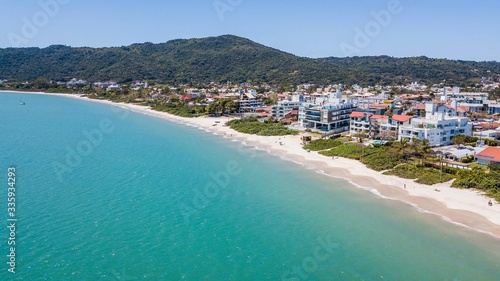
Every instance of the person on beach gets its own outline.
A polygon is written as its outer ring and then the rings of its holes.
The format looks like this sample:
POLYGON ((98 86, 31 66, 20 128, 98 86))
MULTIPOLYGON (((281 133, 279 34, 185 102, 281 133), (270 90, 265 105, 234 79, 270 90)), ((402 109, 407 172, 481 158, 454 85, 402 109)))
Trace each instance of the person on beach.
POLYGON ((489 206, 492 206, 493 204, 491 200, 491 198, 488 203, 489 206))

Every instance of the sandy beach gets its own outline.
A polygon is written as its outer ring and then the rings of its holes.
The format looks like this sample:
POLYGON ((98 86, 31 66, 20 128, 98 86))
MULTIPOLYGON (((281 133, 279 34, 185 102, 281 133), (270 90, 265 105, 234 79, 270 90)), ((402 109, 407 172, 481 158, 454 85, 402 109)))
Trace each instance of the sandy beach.
MULTIPOLYGON (((415 183, 414 181, 386 175, 368 168, 363 164, 357 161, 343 158, 334 159, 320 155, 316 152, 307 152, 302 147, 301 136, 264 137, 239 133, 223 125, 230 119, 226 117, 212 118, 214 117, 184 118, 165 113, 152 110, 147 107, 132 104, 114 103, 109 101, 95 100, 75 95, 61 94, 49 94, 119 106, 128 109, 145 114, 162 118, 184 124, 189 124, 218 134, 222 137, 231 138, 255 146, 289 160, 313 167, 317 170, 323 171, 326 175, 347 180, 358 187, 366 189, 379 196, 405 202, 420 210, 440 216, 445 220, 500 238, 500 204, 496 203, 492 206, 488 206, 488 198, 476 191, 455 189, 450 187, 451 183, 446 183, 429 186, 415 183)), ((33 93, 37 94, 47 94, 45 93, 33 93)))

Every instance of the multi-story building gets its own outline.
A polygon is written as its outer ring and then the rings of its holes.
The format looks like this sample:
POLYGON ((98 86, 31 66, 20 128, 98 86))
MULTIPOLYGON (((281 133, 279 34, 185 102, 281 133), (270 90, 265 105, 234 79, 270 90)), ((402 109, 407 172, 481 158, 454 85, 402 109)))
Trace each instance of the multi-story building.
POLYGON ((350 135, 354 135, 360 133, 364 133, 362 132, 368 133, 370 129, 370 118, 373 114, 372 113, 364 112, 359 112, 355 111, 350 114, 350 135))
POLYGON ((499 114, 500 112, 500 103, 496 101, 489 100, 485 102, 487 112, 489 113, 487 114, 499 114))
POLYGON ((405 138, 410 140, 416 138, 421 140, 428 139, 431 146, 438 146, 452 144, 452 138, 457 135, 472 135, 472 124, 469 123, 470 119, 467 117, 461 117, 457 116, 452 112, 437 112, 437 104, 429 103, 426 106, 426 113, 425 117, 413 118, 411 120, 411 124, 407 125, 403 125, 399 127, 399 134, 398 139, 400 140, 405 138))
POLYGON ((262 107, 262 102, 256 99, 256 91, 252 90, 253 91, 246 91, 242 90, 239 92, 240 98, 241 99, 236 100, 236 102, 238 109, 240 113, 255 113, 257 108, 258 109, 262 107))
POLYGON ((297 101, 279 101, 277 105, 273 106, 272 109, 271 114, 274 118, 279 119, 285 118, 285 115, 295 109, 299 108, 301 103, 297 101))
POLYGON ((489 94, 487 93, 480 93, 460 92, 460 89, 458 87, 454 87, 453 91, 450 95, 445 87, 443 94, 438 94, 437 97, 441 99, 442 102, 455 101, 457 102, 458 106, 462 106, 467 107, 470 112, 477 112, 482 111, 486 104, 488 100, 489 94))
POLYGON ((299 109, 299 125, 304 128, 306 128, 327 133, 341 133, 349 130, 349 122, 350 120, 349 115, 357 108, 348 100, 343 100, 341 92, 337 91, 336 93, 332 93, 316 98, 313 103, 303 103, 299 109))
POLYGON ((385 94, 376 95, 372 94, 354 94, 350 96, 350 98, 352 102, 357 108, 361 108, 368 109, 370 105, 375 104, 384 104, 387 99, 387 95, 385 94))
POLYGON ((383 115, 375 115, 370 113, 362 112, 353 112, 350 116, 350 134, 353 135, 359 133, 366 133, 371 138, 375 139, 394 140, 398 138, 398 133, 399 127, 405 125, 409 125, 411 120, 412 116, 400 115, 387 116, 383 115))
POLYGON ((410 125, 411 120, 412 116, 403 115, 381 116, 380 115, 376 116, 375 115, 370 118, 371 124, 370 136, 375 139, 394 140, 398 139, 398 134, 400 126, 406 126, 410 125))
POLYGON ((389 131, 389 127, 388 129, 389 123, 389 116, 383 115, 372 115, 370 118, 370 129, 369 134, 370 138, 375 139, 379 138, 378 139, 382 138, 382 132, 385 131, 383 132, 389 131))

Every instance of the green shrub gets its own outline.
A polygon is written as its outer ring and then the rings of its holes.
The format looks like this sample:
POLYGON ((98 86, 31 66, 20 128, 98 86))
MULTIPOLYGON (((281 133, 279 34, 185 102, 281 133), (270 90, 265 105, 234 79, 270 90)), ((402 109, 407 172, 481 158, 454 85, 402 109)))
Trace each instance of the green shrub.
POLYGON ((464 163, 470 163, 474 161, 474 156, 471 155, 471 156, 466 157, 461 159, 461 162, 464 163))
POLYGON ((451 167, 443 166, 442 169, 443 173, 446 173, 452 175, 456 176, 454 175, 458 174, 456 173, 462 169, 460 169, 451 167))
POLYGON ((416 179, 416 182, 421 184, 432 185, 437 183, 446 182, 451 180, 455 177, 451 174, 443 173, 441 174, 439 170, 432 168, 425 168, 420 166, 416 166, 411 164, 405 164, 397 166, 392 170, 386 172, 383 174, 390 175, 394 175, 402 178, 411 179, 416 179))
POLYGON ((493 197, 498 201, 500 201, 500 172, 495 171, 491 171, 487 174, 482 168, 474 168, 471 170, 462 170, 457 172, 457 177, 451 187, 464 188, 472 188, 479 189, 485 191, 487 195, 493 197))
POLYGON ((185 104, 179 103, 180 104, 174 103, 160 103, 153 106, 152 107, 153 110, 170 113, 171 114, 183 117, 189 117, 189 118, 201 116, 205 115, 205 106, 189 106, 185 104))
MULTIPOLYGON (((326 151, 322 151, 318 153, 329 157, 336 156, 343 157, 351 159, 360 160, 363 155, 363 147, 352 144, 342 144, 338 146, 326 151)), ((365 157, 376 151, 376 148, 366 147, 364 149, 364 155, 365 157)))
POLYGON ((381 148, 373 153, 372 153, 363 158, 362 161, 368 167, 374 170, 379 171, 391 169, 401 163, 403 159, 402 155, 395 153, 391 152, 386 149, 381 148))
POLYGON ((329 149, 335 147, 336 147, 342 144, 343 143, 339 140, 323 139, 319 139, 321 140, 316 140, 304 146, 304 149, 308 149, 312 151, 319 151, 329 149))
POLYGON ((264 123, 259 121, 257 117, 247 117, 245 118, 232 120, 226 123, 231 128, 239 132, 249 134, 254 134, 262 136, 275 136, 294 135, 298 134, 298 132, 287 128, 286 126, 280 123, 264 123))

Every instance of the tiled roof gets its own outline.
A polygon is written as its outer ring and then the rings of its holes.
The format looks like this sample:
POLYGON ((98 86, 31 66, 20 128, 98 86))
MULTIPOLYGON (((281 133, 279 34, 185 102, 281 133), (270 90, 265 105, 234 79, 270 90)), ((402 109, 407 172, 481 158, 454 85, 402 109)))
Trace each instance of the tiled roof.
POLYGON ((397 121, 400 122, 406 122, 410 120, 413 116, 405 115, 394 115, 393 114, 392 119, 397 121))
POLYGON ((388 120, 389 118, 388 116, 384 115, 374 115, 369 118, 371 119, 377 119, 388 120))
POLYGON ((414 107, 418 110, 425 110, 425 106, 426 108, 425 104, 418 104, 414 107))
POLYGON ((476 158, 478 158, 496 162, 500 162, 500 148, 494 147, 489 147, 485 149, 478 154, 476 154, 476 158))
POLYGON ((385 109, 389 108, 390 105, 388 104, 370 104, 369 107, 371 109, 381 109, 379 108, 385 109))
MULTIPOLYGON (((351 118, 364 117, 365 115, 366 114, 362 112, 358 112, 354 111, 356 112, 352 112, 349 117, 351 118)), ((370 115, 369 112, 368 114, 370 115)))

